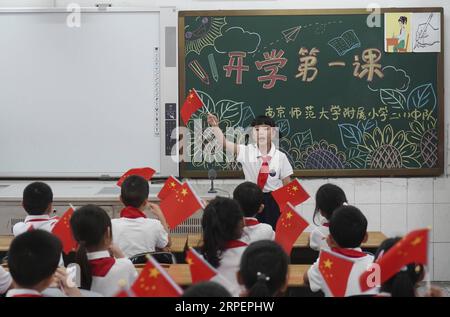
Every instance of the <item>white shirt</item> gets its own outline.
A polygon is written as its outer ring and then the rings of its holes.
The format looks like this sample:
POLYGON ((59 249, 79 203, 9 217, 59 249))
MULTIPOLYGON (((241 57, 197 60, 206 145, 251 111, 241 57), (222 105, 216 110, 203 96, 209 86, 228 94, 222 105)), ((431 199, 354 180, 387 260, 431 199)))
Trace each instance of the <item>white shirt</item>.
POLYGON ((16 223, 13 227, 13 235, 16 236, 29 230, 30 228, 43 230, 48 232, 52 232, 51 231, 56 223, 59 219, 59 217, 51 217, 48 215, 38 215, 34 216, 30 215, 25 218, 24 222, 20 222, 16 223))
POLYGON ((23 295, 39 296, 43 296, 41 293, 35 290, 31 289, 12 289, 7 292, 6 297, 13 297, 23 295))
POLYGON ((127 257, 130 257, 140 253, 149 252, 154 252, 156 248, 163 248, 167 246, 168 242, 168 234, 159 220, 146 218, 133 218, 135 219, 121 217, 123 218, 112 219, 112 235, 114 244, 118 245, 119 247, 127 257))
POLYGON ((0 266, 0 294, 4 294, 9 288, 11 286, 12 280, 10 273, 4 270, 4 268, 0 266))
POLYGON ((237 297, 246 289, 238 283, 237 276, 237 272, 239 271, 241 258, 243 253, 248 245, 244 245, 246 246, 230 248, 224 251, 222 254, 219 267, 217 269, 221 276, 226 279, 230 283, 221 283, 220 280, 214 280, 221 284, 230 292, 233 297, 237 297))
MULTIPOLYGON (((374 257, 368 254, 367 255, 359 258, 355 258, 345 257, 349 260, 355 262, 350 273, 349 278, 347 283, 347 287, 345 295, 346 297, 355 295, 370 294, 376 294, 377 290, 373 289, 363 292, 360 287, 359 278, 363 272, 365 272, 369 266, 373 263, 374 257)), ((323 291, 326 297, 333 297, 327 286, 319 270, 319 257, 314 264, 310 268, 307 273, 309 281, 310 288, 314 293, 320 290, 323 291)), ((352 250, 361 252, 361 248, 356 248, 352 250)))
POLYGON ((327 238, 329 234, 329 227, 324 225, 322 225, 314 228, 310 234, 310 239, 309 244, 311 249, 318 251, 323 248, 328 249, 329 249, 328 243, 327 242, 327 238))
MULTIPOLYGON (((102 294, 104 296, 114 296, 121 288, 121 283, 125 283, 123 285, 124 288, 130 287, 133 283, 137 276, 137 272, 134 266, 130 260, 126 258, 115 259, 115 262, 105 276, 92 276, 91 291, 102 294)), ((88 260, 92 260, 106 258, 110 257, 109 251, 99 251, 95 252, 87 253, 88 260)))
MULTIPOLYGON (((286 155, 277 149, 273 143, 272 143, 270 151, 267 155, 271 157, 269 164, 269 170, 270 172, 266 183, 262 192, 271 192, 283 186, 282 179, 283 179, 293 174, 293 170, 286 155)), ((262 165, 262 155, 255 143, 247 145, 240 144, 238 148, 237 162, 242 164, 245 180, 250 182, 257 183, 258 175, 262 165)))
POLYGON ((263 223, 259 223, 256 218, 247 217, 245 220, 245 225, 243 231, 242 240, 249 244, 261 240, 275 240, 275 233, 271 226, 267 224, 263 223))

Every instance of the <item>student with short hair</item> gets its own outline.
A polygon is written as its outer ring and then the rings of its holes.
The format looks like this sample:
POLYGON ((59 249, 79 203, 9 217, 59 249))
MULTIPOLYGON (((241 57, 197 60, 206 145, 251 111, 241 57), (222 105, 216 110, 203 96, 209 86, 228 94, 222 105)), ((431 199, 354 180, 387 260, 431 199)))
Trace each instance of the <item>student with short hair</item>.
POLYGON ((48 184, 41 182, 34 182, 25 187, 23 195, 22 205, 28 215, 23 222, 16 223, 13 227, 13 234, 15 236, 32 229, 41 229, 50 232, 53 228, 53 227, 59 219, 59 217, 51 216, 53 209, 52 202, 53 204, 53 192, 48 184))
POLYGON ((245 217, 244 220, 244 226, 242 239, 249 243, 255 242, 261 240, 275 240, 275 233, 270 225, 258 221, 256 217, 264 208, 263 199, 263 193, 257 185, 251 182, 243 182, 236 187, 233 193, 233 197, 240 205, 245 217))
POLYGON ((245 286, 246 291, 240 294, 245 297, 277 297, 281 295, 286 291, 288 283, 288 272, 289 258, 281 246, 275 242, 270 240, 260 240, 249 245, 244 252, 241 259, 240 268, 238 275, 238 280, 240 284, 245 286))
POLYGON ((8 265, 10 273, 14 281, 14 288, 9 290, 6 297, 43 297, 42 292, 56 282, 60 286, 63 288, 65 294, 69 296, 82 296, 77 287, 69 286, 64 268, 58 268, 62 246, 60 240, 51 234, 43 230, 36 229, 24 233, 18 236, 12 241, 8 254, 8 265))
MULTIPOLYGON (((365 272, 374 259, 373 255, 362 252, 360 245, 367 241, 367 219, 359 209, 353 206, 344 205, 333 212, 331 217, 329 226, 330 234, 327 241, 331 251, 354 263, 348 279, 345 296, 362 295, 363 293, 360 287, 359 278, 363 272, 365 272)), ((304 283, 310 286, 311 291, 316 292, 320 290, 324 292, 325 296, 332 296, 319 270, 319 258, 304 275, 304 283)), ((374 294, 377 290, 368 290, 365 294, 374 294)))
POLYGON ((169 228, 165 218, 159 206, 148 201, 149 191, 149 185, 147 180, 140 176, 136 175, 132 175, 125 179, 121 186, 121 191, 120 200, 125 206, 120 213, 120 218, 112 219, 113 242, 122 250, 126 257, 130 257, 139 254, 149 252, 153 252, 157 249, 164 249, 170 246, 169 228), (153 213, 159 219, 152 219, 148 218, 144 211, 148 205, 153 213))
POLYGON ((112 244, 111 220, 107 213, 100 207, 93 205, 86 205, 76 210, 71 217, 70 223, 74 237, 79 245, 76 255, 76 263, 80 266, 81 274, 81 288, 99 293, 105 296, 114 296, 120 289, 120 287, 130 287, 137 276, 137 272, 130 260, 125 257, 118 247, 112 244))

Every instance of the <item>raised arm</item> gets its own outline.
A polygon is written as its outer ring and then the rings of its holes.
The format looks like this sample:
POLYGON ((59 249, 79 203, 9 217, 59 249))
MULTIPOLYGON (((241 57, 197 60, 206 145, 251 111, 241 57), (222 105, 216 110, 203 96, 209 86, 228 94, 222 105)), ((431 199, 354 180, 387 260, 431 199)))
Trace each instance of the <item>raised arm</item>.
POLYGON ((213 132, 215 136, 218 141, 225 149, 228 152, 239 154, 239 149, 238 145, 233 142, 231 142, 227 140, 219 126, 219 122, 218 118, 214 115, 212 114, 208 114, 207 120, 208 124, 212 127, 213 132))

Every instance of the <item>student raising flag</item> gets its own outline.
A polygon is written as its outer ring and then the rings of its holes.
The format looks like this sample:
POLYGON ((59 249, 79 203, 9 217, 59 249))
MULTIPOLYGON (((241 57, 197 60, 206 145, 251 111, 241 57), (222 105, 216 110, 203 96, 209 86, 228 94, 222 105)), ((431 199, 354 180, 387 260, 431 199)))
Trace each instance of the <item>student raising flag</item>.
POLYGON ((186 126, 188 122, 193 114, 202 107, 205 105, 197 93, 195 89, 191 89, 189 92, 188 96, 186 98, 180 111, 181 117, 186 126))
POLYGON ((128 177, 132 175, 137 175, 142 177, 148 181, 150 180, 156 171, 153 169, 149 167, 146 167, 142 168, 134 168, 129 170, 124 174, 121 176, 117 183, 117 186, 121 186, 124 180, 128 177))

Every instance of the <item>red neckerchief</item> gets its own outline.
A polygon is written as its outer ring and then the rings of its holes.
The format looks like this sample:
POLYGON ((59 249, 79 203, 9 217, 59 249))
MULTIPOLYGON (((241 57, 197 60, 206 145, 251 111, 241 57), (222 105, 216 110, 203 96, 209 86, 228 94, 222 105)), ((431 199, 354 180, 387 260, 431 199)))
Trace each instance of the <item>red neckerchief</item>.
POLYGON ((29 297, 27 298, 36 297, 43 297, 43 295, 37 294, 16 294, 18 295, 14 295, 10 297, 29 297))
POLYGON ((128 206, 122 209, 120 213, 120 217, 132 219, 139 218, 147 218, 146 214, 137 208, 128 206))
POLYGON ((247 244, 239 240, 231 240, 227 242, 225 246, 225 249, 229 249, 241 247, 247 246, 247 244))
POLYGON ((329 227, 329 223, 323 223, 322 226, 327 227, 329 227))
POLYGON ((334 252, 338 253, 347 257, 354 258, 360 258, 366 256, 367 254, 363 252, 355 250, 342 248, 332 248, 331 250, 334 252))
POLYGON ((250 218, 245 218, 244 221, 244 225, 247 227, 254 226, 260 224, 258 220, 250 218))
POLYGON ((107 274, 115 263, 115 259, 112 257, 106 257, 104 258, 94 259, 89 261, 92 276, 103 277, 107 274))

